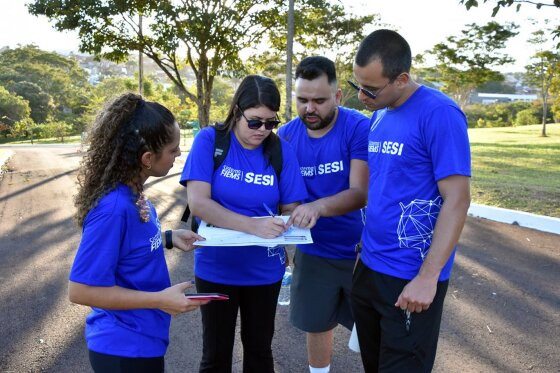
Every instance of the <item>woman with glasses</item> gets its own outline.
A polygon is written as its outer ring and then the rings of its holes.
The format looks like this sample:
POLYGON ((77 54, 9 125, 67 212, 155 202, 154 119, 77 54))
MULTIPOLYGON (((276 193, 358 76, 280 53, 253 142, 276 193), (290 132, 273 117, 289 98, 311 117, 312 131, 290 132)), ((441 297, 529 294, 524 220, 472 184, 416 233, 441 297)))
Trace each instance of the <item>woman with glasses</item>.
MULTIPOLYGON (((277 115, 280 105, 280 94, 274 81, 263 76, 249 75, 242 81, 234 96, 225 121, 220 127, 230 138, 230 145, 225 160, 214 170, 214 142, 218 130, 211 127, 202 129, 196 137, 184 168, 180 182, 187 187, 188 203, 193 215, 215 226, 236 230, 266 238, 273 238, 280 235, 288 228, 281 219, 273 216, 259 219, 251 218, 258 216, 269 216, 268 207, 275 213, 288 214, 307 194, 295 154, 288 144, 271 131, 280 124, 277 115), (271 163, 272 146, 281 143, 282 165, 281 175, 277 175, 271 163)), ((201 308, 203 327, 203 354, 199 372, 230 372, 232 368, 232 355, 237 317, 240 311, 244 372, 274 372, 271 344, 273 335, 277 300, 286 264, 284 247, 269 248, 258 246, 216 247, 206 246, 195 251, 195 276, 197 291, 202 292, 215 292, 227 294, 230 300, 209 303, 201 308)))

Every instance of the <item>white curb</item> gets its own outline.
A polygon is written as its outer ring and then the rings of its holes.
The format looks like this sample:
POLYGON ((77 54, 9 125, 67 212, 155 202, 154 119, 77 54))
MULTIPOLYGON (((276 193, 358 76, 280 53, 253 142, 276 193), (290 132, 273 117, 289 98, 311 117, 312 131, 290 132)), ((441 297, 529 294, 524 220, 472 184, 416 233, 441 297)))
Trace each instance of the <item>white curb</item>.
POLYGON ((560 218, 550 217, 514 210, 471 203, 468 213, 471 216, 484 218, 504 223, 513 224, 546 232, 560 234, 560 218))

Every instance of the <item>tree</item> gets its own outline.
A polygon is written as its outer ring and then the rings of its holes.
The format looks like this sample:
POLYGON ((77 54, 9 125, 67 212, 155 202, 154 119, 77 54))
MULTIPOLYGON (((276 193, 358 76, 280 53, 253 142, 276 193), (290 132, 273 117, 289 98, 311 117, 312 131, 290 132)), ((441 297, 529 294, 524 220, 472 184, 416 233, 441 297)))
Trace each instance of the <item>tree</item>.
MULTIPOLYGON (((249 57, 248 66, 251 71, 260 72, 266 71, 267 74, 276 79, 279 86, 286 85, 286 113, 291 105, 291 74, 286 72, 290 62, 295 65, 304 57, 317 54, 328 55, 333 58, 337 66, 337 73, 341 88, 346 88, 345 80, 351 76, 354 53, 360 41, 365 37, 366 29, 376 24, 378 15, 374 14, 364 15, 349 14, 342 5, 337 2, 325 0, 299 0, 294 3, 294 26, 293 41, 289 34, 290 28, 284 26, 289 19, 290 11, 289 2, 284 2, 276 8, 277 18, 267 19, 269 30, 266 36, 270 47, 262 52, 249 57), (293 42, 292 53, 292 58, 288 59, 288 51, 286 47, 293 42), (330 55, 334 50, 335 56, 330 55)), ((347 92, 355 96, 349 87, 347 92)))
POLYGON ((263 23, 275 15, 274 0, 200 0, 196 1, 148 0, 123 0, 112 2, 104 2, 84 0, 34 0, 29 5, 29 11, 35 15, 44 15, 55 22, 56 30, 78 30, 80 35, 80 50, 101 57, 114 61, 123 61, 127 59, 129 52, 141 50, 143 54, 155 62, 177 88, 182 97, 191 100, 197 104, 199 121, 202 127, 208 125, 211 102, 211 94, 215 76, 228 71, 234 72, 240 69, 242 65, 239 55, 240 50, 257 45, 262 36, 267 30, 263 23), (196 77, 196 90, 194 93, 180 74, 181 69, 185 64, 190 66, 196 77), (138 14, 144 15, 144 26, 149 18, 153 21, 141 32, 138 23, 138 14), (180 56, 181 51, 185 52, 185 57, 180 56))
POLYGON ((533 83, 539 87, 539 95, 542 100, 542 127, 541 136, 547 136, 546 131, 546 122, 548 110, 548 100, 552 82, 555 76, 560 75, 560 54, 549 51, 538 51, 531 60, 535 61, 526 67, 526 78, 529 83, 533 83))
POLYGON ((84 112, 87 105, 87 92, 90 87, 86 73, 74 59, 65 57, 55 53, 43 51, 32 45, 11 49, 6 49, 0 53, 0 85, 28 100, 31 110, 31 117, 38 123, 45 122, 51 114, 60 119, 66 118, 69 112, 79 116, 84 112))
POLYGON ((436 63, 435 67, 424 69, 426 77, 443 84, 442 90, 451 95, 463 109, 470 95, 474 92, 476 88, 490 81, 504 81, 503 75, 491 68, 513 62, 512 58, 500 52, 505 46, 506 41, 518 33, 514 31, 517 27, 513 22, 502 26, 495 22, 490 22, 482 27, 476 24, 467 24, 460 37, 451 36, 447 38, 445 42, 439 43, 426 53, 435 57, 436 63))
MULTIPOLYGON (((552 8, 556 8, 556 10, 560 10, 560 0, 545 0, 536 2, 532 0, 483 0, 484 3, 490 2, 495 4, 492 11, 492 17, 496 16, 501 8, 509 7, 515 5, 517 13, 521 10, 522 4, 528 4, 534 6, 538 9, 545 9, 549 10, 552 8)), ((461 4, 465 5, 467 11, 473 7, 478 7, 480 1, 476 0, 460 0, 461 4)), ((560 25, 551 31, 555 39, 560 38, 560 25)), ((557 48, 560 48, 560 39, 557 44, 557 48)))
POLYGON ((287 27, 286 59, 286 80, 285 117, 286 122, 292 119, 292 111, 291 109, 292 105, 292 84, 293 76, 292 72, 293 60, 293 50, 294 28, 294 4, 295 0, 288 0, 289 2, 287 18, 288 18, 287 27))
POLYGON ((10 92, 6 89, 0 85, 0 122, 5 128, 9 128, 15 123, 29 117, 30 111, 29 105, 27 101, 20 97, 10 92))
POLYGON ((29 104, 31 110, 30 117, 37 123, 42 123, 47 120, 51 109, 51 96, 43 91, 40 86, 29 81, 20 81, 7 85, 7 88, 15 94, 25 99, 29 104))
POLYGON ((553 118, 556 123, 560 122, 560 74, 557 74, 552 80, 550 88, 550 92, 552 97, 551 104, 551 109, 553 116, 553 118))
MULTIPOLYGON (((542 101, 542 126, 541 136, 546 136, 546 125, 548 110, 548 104, 553 81, 556 76, 560 76, 560 54, 556 51, 546 49, 550 43, 549 38, 550 29, 545 27, 538 29, 532 33, 532 37, 527 42, 537 46, 537 52, 532 56, 530 64, 526 66, 525 81, 537 87, 539 95, 542 101)), ((546 26, 550 21, 546 20, 544 22, 546 26)))

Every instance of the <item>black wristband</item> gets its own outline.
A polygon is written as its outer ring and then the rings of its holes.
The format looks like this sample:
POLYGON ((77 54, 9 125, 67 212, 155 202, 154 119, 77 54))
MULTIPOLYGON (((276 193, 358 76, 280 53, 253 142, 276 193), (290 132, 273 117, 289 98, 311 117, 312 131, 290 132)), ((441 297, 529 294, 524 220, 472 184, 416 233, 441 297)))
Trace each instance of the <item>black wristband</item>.
POLYGON ((165 242, 166 240, 165 247, 167 249, 171 249, 175 246, 173 246, 172 235, 172 230, 168 230, 166 231, 165 232, 165 242))

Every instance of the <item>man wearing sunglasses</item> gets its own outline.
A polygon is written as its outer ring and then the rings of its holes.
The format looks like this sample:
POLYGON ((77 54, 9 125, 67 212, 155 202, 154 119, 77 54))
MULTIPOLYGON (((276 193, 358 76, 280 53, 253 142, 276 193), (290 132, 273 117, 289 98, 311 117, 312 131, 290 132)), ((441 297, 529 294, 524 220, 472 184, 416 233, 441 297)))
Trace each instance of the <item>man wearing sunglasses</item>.
POLYGON ((362 251, 354 273, 351 299, 363 364, 366 372, 430 372, 434 362, 444 301, 455 253, 455 248, 465 221, 470 201, 469 183, 471 171, 466 117, 454 102, 439 91, 418 84, 410 77, 411 51, 407 41, 396 32, 389 30, 377 30, 365 38, 358 48, 353 68, 356 83, 348 82, 357 90, 360 101, 372 112, 368 142, 369 190, 366 212, 366 223, 362 237, 362 251))
POLYGON ((290 143, 295 150, 309 195, 302 205, 295 208, 288 222, 301 227, 311 228, 314 244, 297 246, 294 261, 295 266, 292 280, 290 320, 294 326, 307 332, 307 347, 310 372, 328 372, 333 348, 333 330, 339 324, 351 329, 353 325, 349 299, 353 267, 356 257, 355 248, 360 239, 363 226, 360 209, 365 205, 367 194, 367 144, 368 118, 361 113, 340 106, 341 92, 337 85, 335 64, 325 57, 314 56, 303 59, 296 69, 295 91, 298 117, 279 129, 279 135, 290 143))

